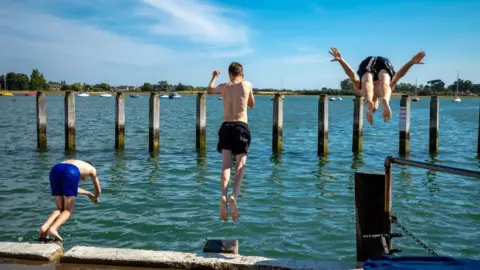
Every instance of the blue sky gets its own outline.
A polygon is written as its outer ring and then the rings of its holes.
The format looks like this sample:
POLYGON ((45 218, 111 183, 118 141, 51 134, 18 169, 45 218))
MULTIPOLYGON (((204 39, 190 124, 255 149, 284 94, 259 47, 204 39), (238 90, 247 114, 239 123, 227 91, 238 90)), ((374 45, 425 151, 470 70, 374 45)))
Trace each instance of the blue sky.
POLYGON ((77 82, 139 85, 146 81, 154 83, 163 80, 173 83, 207 85, 214 69, 223 71, 218 82, 228 80, 227 69, 231 61, 239 61, 244 65, 246 78, 259 88, 279 88, 284 87, 290 89, 317 89, 323 87, 338 88, 340 81, 346 77, 338 63, 330 62, 329 47, 336 46, 355 70, 362 59, 369 55, 380 55, 390 58, 397 70, 420 50, 426 50, 425 65, 414 66, 402 81, 423 83, 431 79, 441 78, 448 84, 454 82, 457 68, 461 77, 480 84, 480 15, 480 1, 429 0, 419 1, 340 1, 290 0, 286 1, 258 0, 18 0, 0 0, 0 73, 11 71, 30 74, 33 68, 38 68, 50 80, 65 80, 69 83, 77 82))

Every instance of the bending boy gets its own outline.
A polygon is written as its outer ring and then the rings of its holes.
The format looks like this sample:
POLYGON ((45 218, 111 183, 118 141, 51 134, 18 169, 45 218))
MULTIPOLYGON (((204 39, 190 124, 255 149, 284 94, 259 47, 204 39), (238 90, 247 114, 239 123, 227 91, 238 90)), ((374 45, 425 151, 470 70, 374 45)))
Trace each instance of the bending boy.
POLYGON ((62 237, 58 234, 58 228, 66 222, 73 212, 75 200, 78 194, 87 195, 94 203, 98 203, 98 199, 101 193, 101 189, 96 170, 90 162, 78 160, 66 160, 53 166, 49 175, 51 191, 56 203, 56 210, 54 210, 40 229, 40 241, 48 241, 47 234, 54 236, 55 240, 62 242, 63 241, 62 237), (88 191, 78 187, 80 180, 85 180, 90 177, 91 179, 96 191, 95 195, 88 191))

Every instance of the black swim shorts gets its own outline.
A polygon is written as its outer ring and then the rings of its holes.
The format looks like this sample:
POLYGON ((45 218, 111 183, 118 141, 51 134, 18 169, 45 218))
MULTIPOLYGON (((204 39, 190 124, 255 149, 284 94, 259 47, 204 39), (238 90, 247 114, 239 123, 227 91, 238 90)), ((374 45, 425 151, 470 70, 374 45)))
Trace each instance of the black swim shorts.
POLYGON ((243 153, 248 154, 251 139, 251 135, 250 130, 247 123, 239 121, 234 122, 223 122, 218 132, 219 140, 217 146, 217 151, 221 153, 223 149, 224 150, 231 150, 233 155, 241 154, 243 153))
POLYGON ((384 57, 378 56, 376 57, 370 56, 363 60, 359 66, 357 73, 361 81, 363 76, 366 72, 370 72, 373 73, 373 80, 375 81, 379 80, 378 76, 379 72, 383 69, 389 73, 391 80, 395 74, 395 71, 393 66, 389 59, 384 57))

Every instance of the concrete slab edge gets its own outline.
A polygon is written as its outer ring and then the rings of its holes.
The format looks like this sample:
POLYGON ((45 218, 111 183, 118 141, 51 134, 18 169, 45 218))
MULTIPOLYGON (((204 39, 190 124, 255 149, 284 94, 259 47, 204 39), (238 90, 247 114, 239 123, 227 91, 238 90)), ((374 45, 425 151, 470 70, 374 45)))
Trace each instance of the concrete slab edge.
POLYGON ((31 260, 34 261, 58 261, 63 254, 63 248, 53 243, 44 244, 40 243, 16 242, 0 242, 0 258, 5 259, 31 260))
POLYGON ((187 269, 281 269, 328 269, 332 270, 339 269, 362 269, 355 263, 302 261, 290 259, 275 259, 251 256, 244 256, 229 254, 207 253, 189 253, 166 251, 159 251, 132 249, 110 248, 75 246, 64 254, 59 262, 64 263, 92 264, 103 265, 127 266, 148 267, 168 268, 187 269))

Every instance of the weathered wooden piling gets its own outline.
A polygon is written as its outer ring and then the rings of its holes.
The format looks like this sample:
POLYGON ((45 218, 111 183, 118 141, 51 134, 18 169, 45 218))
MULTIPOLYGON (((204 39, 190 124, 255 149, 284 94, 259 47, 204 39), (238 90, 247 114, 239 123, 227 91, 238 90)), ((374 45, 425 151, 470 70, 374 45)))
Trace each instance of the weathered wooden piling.
POLYGON ((45 93, 38 91, 36 95, 36 106, 37 128, 37 148, 40 150, 46 150, 47 148, 47 140, 46 123, 47 125, 46 116, 46 106, 45 93))
POLYGON ((149 103, 149 152, 159 152, 160 144, 159 139, 160 141, 160 106, 158 93, 151 93, 149 103))
POLYGON ((124 149, 125 139, 125 97, 123 92, 118 92, 116 96, 116 104, 115 125, 115 149, 119 150, 123 150, 124 149))
POLYGON ((67 91, 65 94, 64 103, 65 121, 64 119, 65 125, 65 149, 67 150, 74 151, 76 148, 76 141, 75 134, 76 136, 75 119, 75 96, 73 92, 67 91))
POLYGON ((438 147, 439 125, 439 100, 437 96, 433 96, 431 97, 430 106, 430 114, 429 135, 429 152, 433 154, 438 152, 438 147))
POLYGON ((410 138, 410 115, 411 101, 409 95, 402 95, 400 102, 399 128, 399 154, 405 156, 409 154, 410 138))
MULTIPOLYGON (((391 213, 391 201, 390 197, 391 191, 391 178, 385 176, 385 174, 355 172, 355 189, 356 223, 356 240, 357 262, 362 262, 374 256, 385 254, 385 250, 382 244, 382 239, 379 237, 372 237, 372 235, 388 234, 391 233, 391 223, 389 218, 391 213), (367 235, 371 236, 368 238, 363 238, 367 235)), ((386 236, 385 243, 389 250, 391 250, 391 239, 386 236)))
POLYGON ((360 152, 362 151, 362 147, 363 125, 363 109, 364 99, 363 97, 355 96, 354 103, 353 121, 352 152, 360 152))
POLYGON ((328 95, 320 95, 318 102, 318 144, 317 155, 319 156, 323 156, 327 155, 328 151, 328 95))
POLYGON ((283 124, 283 97, 280 93, 275 93, 273 101, 273 117, 272 140, 272 147, 273 151, 280 151, 282 150, 283 124))
POLYGON ((198 93, 196 103, 196 149, 200 151, 206 149, 206 97, 205 93, 198 93))

